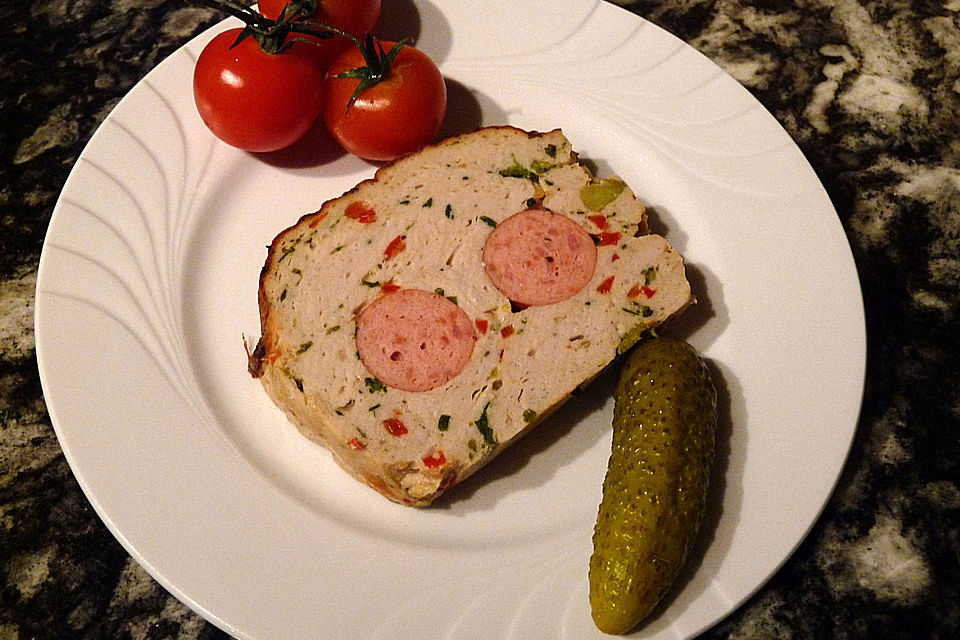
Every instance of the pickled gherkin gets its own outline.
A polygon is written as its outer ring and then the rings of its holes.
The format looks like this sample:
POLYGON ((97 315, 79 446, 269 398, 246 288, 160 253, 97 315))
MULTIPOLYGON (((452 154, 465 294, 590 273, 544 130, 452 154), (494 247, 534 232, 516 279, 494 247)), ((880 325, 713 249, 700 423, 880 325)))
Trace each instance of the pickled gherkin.
POLYGON ((716 392, 706 367, 693 348, 683 341, 656 336, 638 344, 626 361, 614 393, 613 442, 593 539, 594 549, 589 568, 590 601, 594 623, 607 634, 623 634, 630 631, 653 610, 679 572, 694 541, 705 510, 708 485, 715 454, 716 392))

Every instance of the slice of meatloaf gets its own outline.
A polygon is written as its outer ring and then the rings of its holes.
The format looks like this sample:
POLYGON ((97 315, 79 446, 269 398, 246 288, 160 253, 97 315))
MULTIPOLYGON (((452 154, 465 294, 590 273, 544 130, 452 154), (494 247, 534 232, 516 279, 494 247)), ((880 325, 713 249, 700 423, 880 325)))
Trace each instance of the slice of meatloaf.
POLYGON ((532 133, 509 127, 493 127, 452 138, 396 161, 279 234, 271 245, 260 279, 259 300, 262 335, 248 365, 268 394, 304 435, 328 447, 344 470, 392 500, 421 507, 478 469, 558 406, 577 387, 592 379, 625 347, 692 301, 681 257, 660 237, 648 233, 645 210, 628 187, 617 178, 596 179, 578 160, 562 132, 532 133))

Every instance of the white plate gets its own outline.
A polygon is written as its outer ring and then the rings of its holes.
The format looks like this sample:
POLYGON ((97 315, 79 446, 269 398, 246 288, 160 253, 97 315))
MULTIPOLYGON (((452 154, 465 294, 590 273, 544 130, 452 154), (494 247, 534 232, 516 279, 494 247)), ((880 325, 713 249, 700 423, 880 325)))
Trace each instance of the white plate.
MULTIPOLYGON (((265 247, 277 232, 374 171, 363 161, 333 153, 256 157, 225 147, 206 132, 190 96, 192 64, 213 30, 195 39, 148 74, 105 120, 76 163, 54 212, 40 263, 36 310, 37 351, 46 401, 65 454, 95 509, 130 553, 171 592, 226 631, 241 638, 599 638, 588 613, 586 565, 610 440, 610 376, 432 509, 416 510, 392 504, 340 472, 326 452, 300 437, 246 372, 241 335, 258 336, 256 287, 265 247)), ((720 462, 710 512, 688 570, 644 632, 650 638, 686 638, 715 623, 761 586, 802 540, 830 494, 851 444, 862 393, 865 353, 863 306, 849 248, 831 202, 801 153, 777 123, 741 86, 681 41, 613 5, 583 0, 527 0, 519 14, 508 3, 418 2, 402 17, 451 82, 453 125, 510 124, 532 129, 562 128, 583 156, 624 177, 653 211, 659 227, 686 257, 699 302, 674 329, 705 353, 717 375, 724 403, 720 462)))

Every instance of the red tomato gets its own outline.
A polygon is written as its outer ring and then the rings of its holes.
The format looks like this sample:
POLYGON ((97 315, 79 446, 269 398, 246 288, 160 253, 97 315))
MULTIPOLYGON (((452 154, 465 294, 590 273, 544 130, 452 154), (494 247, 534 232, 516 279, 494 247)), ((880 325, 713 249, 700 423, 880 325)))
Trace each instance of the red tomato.
MULTIPOLYGON (((298 0, 306 7, 311 1, 316 9, 307 14, 307 18, 338 28, 351 34, 361 40, 376 27, 381 11, 381 0, 298 0)), ((290 36, 307 39, 314 43, 309 54, 324 72, 338 54, 353 45, 351 41, 341 36, 321 40, 308 35, 297 34, 290 36)), ((259 0, 258 7, 261 14, 270 19, 277 19, 283 9, 292 0, 259 0)))
MULTIPOLYGON (((444 79, 436 65, 425 53, 405 45, 393 61, 389 74, 380 82, 361 91, 354 103, 348 107, 349 101, 360 81, 354 78, 337 78, 337 74, 366 65, 360 49, 354 47, 343 52, 332 64, 326 75, 324 107, 324 116, 330 132, 347 151, 365 159, 376 161, 387 161, 416 150, 434 139, 444 119, 447 99, 444 79)), ((394 46, 394 42, 382 42, 385 52, 394 46)))
POLYGON ((230 145, 252 152, 274 151, 289 146, 303 136, 315 121, 322 105, 323 78, 321 71, 300 51, 309 44, 297 43, 282 53, 270 54, 263 51, 253 37, 248 37, 235 47, 230 48, 241 31, 238 27, 216 35, 200 54, 195 69, 193 83, 195 101, 202 120, 218 138, 230 145))

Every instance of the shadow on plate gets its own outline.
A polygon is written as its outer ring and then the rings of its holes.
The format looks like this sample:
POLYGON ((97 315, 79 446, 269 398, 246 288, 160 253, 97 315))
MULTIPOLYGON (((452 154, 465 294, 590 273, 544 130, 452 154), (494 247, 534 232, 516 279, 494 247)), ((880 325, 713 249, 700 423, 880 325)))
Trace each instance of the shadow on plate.
POLYGON ((689 341, 696 335, 695 346, 702 351, 708 347, 723 333, 729 322, 729 317, 722 298, 722 285, 712 272, 704 267, 687 262, 685 266, 687 279, 696 302, 665 324, 661 332, 689 341))
POLYGON ((259 160, 269 165, 282 169, 301 169, 330 164, 346 155, 346 151, 338 143, 329 132, 321 114, 308 132, 299 140, 289 147, 273 152, 250 154, 259 160))
MULTIPOLYGON (((682 339, 689 340, 696 334, 695 345, 699 350, 704 351, 725 331, 729 323, 729 314, 723 299, 723 283, 713 272, 704 266, 692 263, 685 259, 686 276, 696 301, 663 326, 663 332, 682 339)), ((669 211, 661 206, 648 205, 647 210, 649 233, 667 237, 671 245, 684 257, 688 237, 669 211)))
POLYGON ((426 53, 438 65, 442 65, 448 56, 452 45, 452 33, 450 25, 443 12, 431 2, 419 2, 415 4, 412 0, 390 0, 382 3, 381 14, 375 33, 379 39, 397 41, 408 37, 414 46, 426 53))
POLYGON ((484 119, 484 97, 458 82, 447 78, 446 82, 447 94, 447 112, 438 135, 438 139, 443 139, 472 131, 482 126, 484 119))
POLYGON ((374 32, 378 39, 385 40, 398 41, 404 38, 409 38, 416 42, 420 37, 422 29, 422 21, 420 13, 415 3, 411 0, 388 0, 381 3, 381 14, 374 32))

